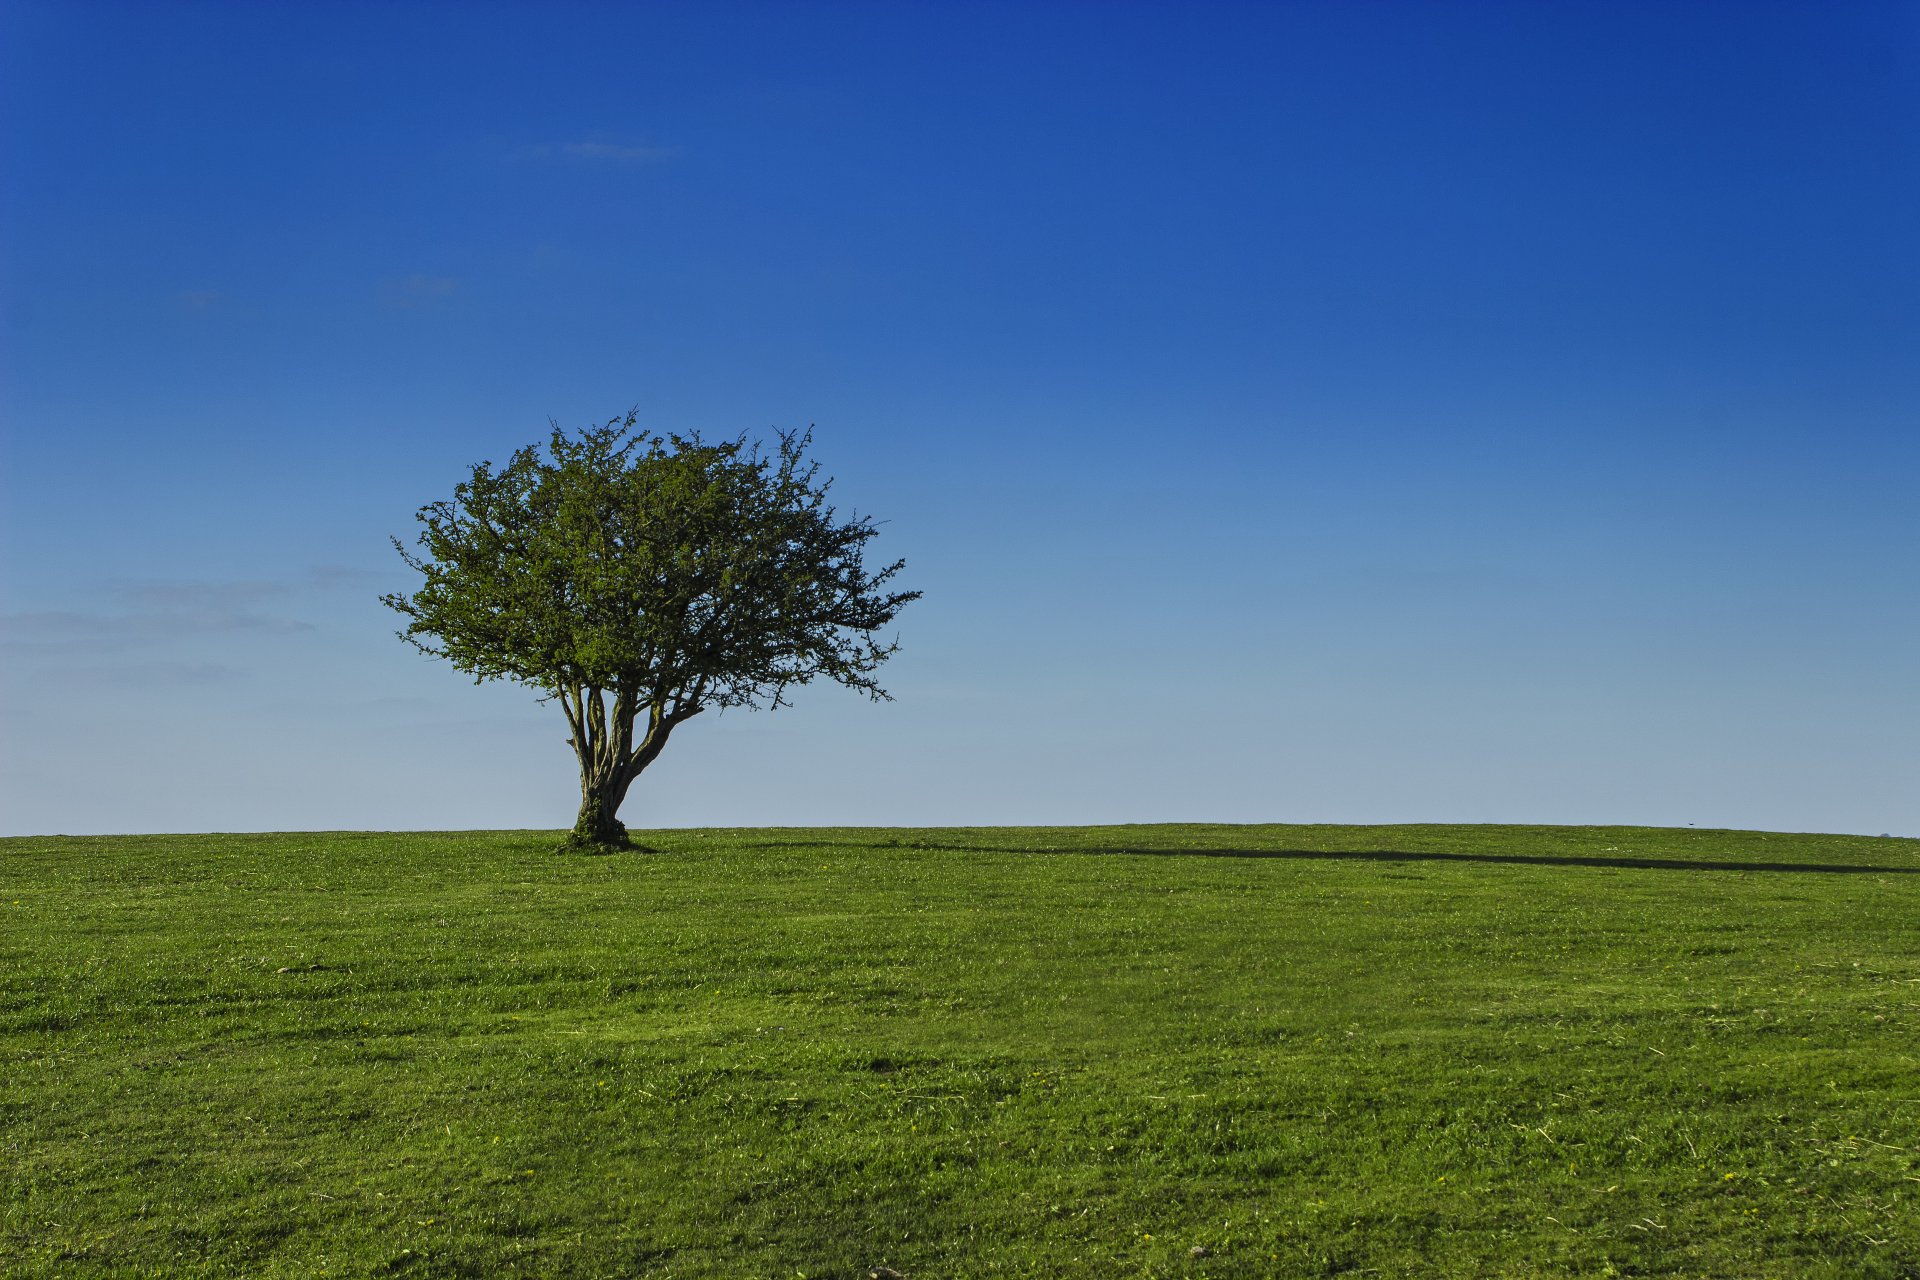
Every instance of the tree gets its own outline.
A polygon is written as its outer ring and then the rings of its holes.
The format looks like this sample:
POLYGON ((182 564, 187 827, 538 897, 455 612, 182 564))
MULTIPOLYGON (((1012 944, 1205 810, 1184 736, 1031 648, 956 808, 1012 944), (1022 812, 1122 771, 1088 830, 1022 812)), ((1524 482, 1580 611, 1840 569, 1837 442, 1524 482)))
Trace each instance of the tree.
POLYGON ((581 805, 568 847, 627 847, 626 829, 616 816, 632 782, 657 758, 678 726, 709 708, 783 706, 790 690, 822 676, 880 700, 889 698, 872 674, 898 647, 876 636, 920 592, 888 590, 903 561, 869 573, 861 555, 877 531, 870 518, 838 518, 808 451, 812 433, 779 433, 777 447, 640 431, 633 413, 571 436, 554 424, 544 456, 538 444, 519 450, 503 468, 482 461, 448 499, 419 508, 418 554, 392 539, 405 562, 425 577, 418 591, 381 597, 409 620, 399 637, 482 681, 503 677, 530 686, 562 707, 581 772, 581 805))

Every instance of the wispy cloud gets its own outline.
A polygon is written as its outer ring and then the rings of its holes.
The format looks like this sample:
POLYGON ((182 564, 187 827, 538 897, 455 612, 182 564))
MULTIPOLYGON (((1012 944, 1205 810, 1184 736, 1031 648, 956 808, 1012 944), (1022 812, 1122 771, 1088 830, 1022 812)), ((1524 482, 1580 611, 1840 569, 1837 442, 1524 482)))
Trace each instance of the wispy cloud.
POLYGON ((164 686, 201 686, 222 683, 241 678, 246 673, 222 663, 155 661, 105 665, 82 669, 72 673, 78 677, 112 685, 145 688, 164 686))
POLYGON ((35 648, 112 636, 124 630, 124 619, 104 615, 70 611, 30 611, 0 614, 0 648, 35 648))
MULTIPOLYGON (((314 625, 287 612, 305 592, 370 589, 390 576, 368 569, 327 563, 277 579, 110 579, 95 586, 100 608, 27 610, 0 614, 0 651, 57 655, 79 652, 98 654, 135 651, 171 638, 231 633, 288 634, 315 630, 314 625)), ((214 678, 209 663, 187 663, 174 676, 181 679, 196 671, 196 679, 214 678)))
MULTIPOLYGON (((72 652, 110 653, 132 651, 169 638, 222 633, 288 634, 314 630, 313 624, 285 613, 277 603, 304 590, 362 586, 380 579, 379 573, 329 564, 286 579, 218 580, 113 579, 99 585, 100 609, 29 610, 0 614, 0 650, 18 653, 62 654, 72 652)), ((209 664, 194 663, 182 668, 200 672, 200 678, 211 678, 209 664)))
POLYGON ((285 594, 291 590, 291 583, 274 580, 217 581, 191 580, 145 580, 117 579, 108 583, 108 591, 116 599, 135 607, 165 610, 229 610, 267 598, 285 594))
POLYGON ((362 587, 387 580, 392 574, 356 567, 328 564, 314 567, 308 574, 308 584, 320 588, 347 587, 362 587))
POLYGON ((35 611, 0 614, 0 649, 12 651, 59 652, 73 649, 122 650, 167 637, 224 632, 294 633, 313 630, 313 624, 297 619, 227 608, 178 608, 165 610, 118 613, 67 611, 35 611))
POLYGON ((460 282, 456 278, 416 274, 386 282, 382 291, 385 304, 396 309, 416 309, 444 300, 457 292, 460 282))
POLYGON ((562 145, 561 153, 570 158, 611 162, 623 164, 651 163, 672 159, 676 153, 675 149, 666 147, 621 145, 601 142, 578 142, 562 145))
POLYGON ((660 163, 675 158, 679 153, 678 148, 650 145, 639 145, 599 141, 577 141, 557 144, 542 144, 526 148, 517 154, 526 159, 544 159, 620 165, 642 165, 660 163))
POLYGON ((311 630, 313 624, 259 609, 262 602, 290 594, 295 584, 280 580, 120 580, 109 583, 109 594, 133 610, 105 620, 133 633, 154 635, 218 631, 256 631, 287 632, 311 630))

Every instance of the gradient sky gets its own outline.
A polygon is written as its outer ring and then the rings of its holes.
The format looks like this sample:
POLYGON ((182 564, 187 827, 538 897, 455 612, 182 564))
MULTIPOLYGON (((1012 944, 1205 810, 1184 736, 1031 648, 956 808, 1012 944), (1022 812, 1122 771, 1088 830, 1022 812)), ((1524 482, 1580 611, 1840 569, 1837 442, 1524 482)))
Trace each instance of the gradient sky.
POLYGON ((842 505, 887 521, 875 546, 927 597, 902 614, 889 705, 813 688, 790 710, 694 720, 626 802, 632 826, 1160 821, 1602 821, 1920 835, 1920 5, 1863 3, 677 4, 625 5, 14 3, 0 19, 0 833, 567 826, 578 799, 561 713, 511 685, 478 686, 399 643, 377 596, 411 581, 387 542, 479 460, 634 407, 655 428, 760 434, 810 424, 842 505))

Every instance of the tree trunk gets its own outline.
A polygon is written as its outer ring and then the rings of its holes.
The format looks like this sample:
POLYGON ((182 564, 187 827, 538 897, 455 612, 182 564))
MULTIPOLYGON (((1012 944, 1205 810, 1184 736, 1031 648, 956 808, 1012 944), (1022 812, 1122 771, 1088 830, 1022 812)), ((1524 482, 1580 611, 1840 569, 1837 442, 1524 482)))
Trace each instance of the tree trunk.
POLYGON ((566 843, 571 847, 601 847, 619 849, 630 847, 625 825, 616 817, 628 785, 616 772, 612 777, 601 775, 596 771, 582 777, 582 801, 578 816, 566 843))
POLYGON ((626 828, 616 815, 634 779, 658 757, 675 725, 701 711, 695 696, 669 710, 657 703, 644 706, 648 714, 644 737, 635 742, 635 722, 640 710, 631 694, 617 693, 610 717, 601 689, 576 687, 558 691, 571 732, 569 741, 581 766, 582 802, 576 822, 562 849, 623 849, 631 847, 626 828))

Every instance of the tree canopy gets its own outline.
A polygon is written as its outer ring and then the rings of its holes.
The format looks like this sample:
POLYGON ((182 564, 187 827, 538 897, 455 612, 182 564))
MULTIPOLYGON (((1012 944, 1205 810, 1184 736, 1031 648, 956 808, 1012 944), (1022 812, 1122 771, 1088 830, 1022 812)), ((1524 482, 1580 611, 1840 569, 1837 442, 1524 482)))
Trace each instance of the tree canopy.
POLYGON ((792 688, 823 677, 881 700, 888 697, 873 675, 898 645, 878 635, 919 592, 889 589, 903 561, 869 572, 862 555, 877 530, 871 518, 841 517, 827 501, 831 482, 807 456, 812 433, 779 433, 776 445, 644 432, 633 413, 572 435, 554 425, 546 445, 521 448, 503 467, 482 461, 448 499, 419 508, 416 551, 393 539, 403 559, 425 579, 416 591, 381 598, 408 619, 401 638, 480 680, 519 681, 562 705, 582 775, 582 806, 570 842, 582 845, 625 845, 617 812, 630 784, 659 754, 674 728, 710 707, 780 707, 792 688))

